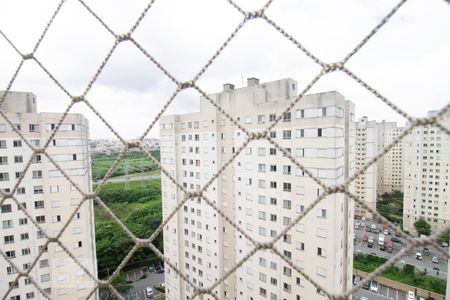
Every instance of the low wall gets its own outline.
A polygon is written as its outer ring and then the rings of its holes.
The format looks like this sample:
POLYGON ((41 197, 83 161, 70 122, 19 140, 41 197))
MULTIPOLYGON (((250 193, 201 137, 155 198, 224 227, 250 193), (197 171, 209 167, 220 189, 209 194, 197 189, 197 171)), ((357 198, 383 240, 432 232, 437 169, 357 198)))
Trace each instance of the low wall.
MULTIPOLYGON (((415 292, 417 298, 418 295, 427 299, 427 297, 432 297, 437 300, 445 300, 445 296, 437 293, 432 292, 419 288, 405 284, 385 278, 377 276, 375 280, 380 284, 395 289, 406 292, 411 291, 415 292)), ((353 269, 353 274, 361 276, 362 278, 366 278, 368 275, 368 273, 359 270, 353 269)))

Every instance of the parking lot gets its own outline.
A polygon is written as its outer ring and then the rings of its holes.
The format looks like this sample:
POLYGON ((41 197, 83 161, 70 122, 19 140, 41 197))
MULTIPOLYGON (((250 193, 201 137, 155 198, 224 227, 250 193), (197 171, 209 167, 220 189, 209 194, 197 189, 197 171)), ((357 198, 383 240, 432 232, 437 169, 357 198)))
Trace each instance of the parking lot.
POLYGON ((152 299, 156 299, 161 298, 163 294, 155 289, 154 285, 165 283, 164 272, 158 273, 154 269, 153 272, 149 272, 148 267, 141 268, 129 271, 126 274, 127 280, 134 288, 124 296, 128 300, 139 300, 150 299, 146 297, 145 290, 147 287, 151 287, 153 289, 154 295, 152 299))
MULTIPOLYGON (((394 256, 397 252, 406 247, 406 241, 400 237, 396 237, 400 242, 393 243, 393 248, 392 253, 380 249, 379 240, 380 232, 379 232, 381 225, 371 220, 364 220, 364 226, 359 226, 357 230, 355 226, 354 253, 366 253, 386 258, 394 256), (367 240, 369 237, 373 237, 373 246, 369 248, 367 240), (377 226, 376 232, 372 232, 369 228, 373 225, 377 226)), ((415 266, 420 271, 426 270, 428 274, 439 278, 446 279, 447 265, 447 260, 439 253, 432 248, 429 248, 430 253, 424 253, 424 248, 418 248, 403 257, 399 264, 410 264, 415 266), (416 253, 421 253, 422 260, 418 260, 416 257, 416 253), (438 259, 438 263, 432 262, 434 256, 438 259)), ((387 241, 395 237, 389 228, 389 234, 385 235, 381 233, 384 238, 384 244, 386 245, 387 241)))
POLYGON ((406 299, 406 293, 398 290, 381 285, 380 284, 379 292, 377 293, 371 292, 367 290, 362 289, 358 291, 354 294, 354 299, 361 299, 361 297, 366 297, 367 299, 374 300, 389 299, 398 300, 402 300, 406 299))

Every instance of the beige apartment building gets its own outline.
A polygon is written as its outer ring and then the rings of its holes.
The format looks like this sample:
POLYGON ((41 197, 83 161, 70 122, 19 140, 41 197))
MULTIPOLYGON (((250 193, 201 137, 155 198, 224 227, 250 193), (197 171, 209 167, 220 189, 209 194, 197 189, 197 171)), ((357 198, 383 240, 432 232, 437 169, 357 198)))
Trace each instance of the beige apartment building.
MULTIPOLYGON (((356 124, 356 168, 361 169, 378 154, 378 130, 376 121, 369 121, 367 117, 362 117, 356 124)), ((376 210, 377 196, 377 164, 374 163, 361 175, 356 178, 354 187, 356 196, 367 204, 371 209, 376 210)), ((355 214, 359 216, 363 216, 371 218, 372 214, 356 202, 355 210, 355 214)))
MULTIPOLYGON (((403 157, 402 142, 400 141, 386 154, 378 159, 377 164, 377 192, 379 196, 385 193, 391 193, 395 191, 403 192, 403 179, 404 175, 403 168, 403 157)), ((405 127, 399 127, 396 122, 388 122, 384 121, 377 123, 378 131, 378 149, 377 153, 381 153, 383 149, 393 142, 403 131, 405 127)))
MULTIPOLYGON (((35 282, 40 286, 50 299, 84 299, 91 292, 94 285, 90 278, 58 244, 52 243, 44 247, 46 240, 44 232, 50 237, 57 236, 83 197, 48 159, 44 154, 36 154, 13 196, 22 204, 33 219, 42 227, 43 232, 37 228, 12 199, 5 200, 0 208, 0 224, 1 228, 0 249, 22 272, 28 270, 40 251, 44 251, 30 273, 35 282)), ((68 114, 46 151, 51 156, 82 191, 90 193, 90 161, 88 147, 88 122, 81 114, 68 114)), ((21 132, 30 144, 37 149, 43 147, 62 115, 58 113, 38 113, 35 94, 24 92, 9 92, 1 108, 9 119, 21 132)), ((96 275, 96 265, 95 242, 92 201, 86 201, 82 205, 59 239, 65 246, 87 270, 96 275)), ((0 186, 2 193, 7 195, 12 192, 17 180, 21 177, 32 152, 28 146, 11 127, 4 118, 0 116, 0 186)), ((10 300, 29 299, 46 299, 27 278, 22 277, 5 298, 10 300)), ((4 296, 16 277, 18 271, 0 255, 0 296, 4 296)), ((95 293, 91 299, 96 299, 95 293)))
MULTIPOLYGON (((321 194, 322 188, 266 140, 254 140, 248 145, 208 188, 204 195, 249 235, 259 242, 267 242, 277 235, 321 194)), ((294 156, 303 166, 326 184, 332 186, 342 183, 355 169, 355 136, 354 105, 336 91, 304 96, 269 133, 271 137, 294 156)), ((209 287, 230 270, 253 248, 253 244, 223 218, 200 197, 187 201, 171 219, 164 230, 164 255, 198 287, 209 287)), ((333 194, 325 198, 274 245, 330 293, 339 293, 351 287, 352 276, 354 204, 343 194, 333 194)), ((200 112, 180 115, 167 115, 160 118, 161 158, 163 167, 188 191, 198 191, 231 157, 246 139, 246 135, 221 114, 206 99, 200 98, 200 112)), ((226 278, 214 291, 221 299, 325 299, 324 294, 270 250, 262 251, 256 253, 231 275, 226 278)), ((230 84, 225 84, 223 91, 208 96, 251 132, 262 132, 275 118, 279 117, 287 106, 297 95, 297 82, 289 78, 260 84, 257 78, 250 78, 246 87, 236 89, 230 84)), ((166 299, 187 299, 194 291, 172 269, 166 267, 166 299)), ((167 177, 162 175, 163 212, 165 219, 183 199, 183 193, 167 177)), ((202 299, 213 299, 209 294, 202 299)))
MULTIPOLYGON (((404 230, 415 232, 414 223, 419 217, 423 217, 427 222, 431 224, 433 230, 444 227, 450 220, 450 192, 449 188, 450 154, 450 137, 444 132, 436 126, 429 125, 421 127, 414 128, 411 133, 406 136, 403 141, 403 145, 405 160, 404 168, 405 172, 404 184, 405 186, 404 197, 403 224, 404 230)), ((447 110, 444 116, 440 119, 440 123, 447 128, 450 128, 450 111, 447 110)), ((436 112, 431 110, 427 116, 433 116, 436 112)))

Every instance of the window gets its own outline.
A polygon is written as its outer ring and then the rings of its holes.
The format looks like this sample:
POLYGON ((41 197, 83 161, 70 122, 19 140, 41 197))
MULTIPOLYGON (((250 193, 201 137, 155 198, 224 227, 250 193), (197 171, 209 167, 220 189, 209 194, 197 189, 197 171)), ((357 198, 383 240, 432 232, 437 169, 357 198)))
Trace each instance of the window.
POLYGON ((8 157, 6 156, 0 156, 0 165, 7 165, 8 163, 8 157))
POLYGON ((28 219, 26 218, 20 218, 19 221, 19 225, 24 225, 28 224, 28 219))
POLYGON ((23 163, 23 156, 14 156, 14 163, 23 163))
POLYGON ((43 186, 34 186, 33 189, 33 193, 36 194, 43 194, 43 186))
POLYGON ((39 130, 39 125, 37 124, 29 124, 29 131, 32 132, 38 132, 39 130))
POLYGON ((44 268, 49 267, 49 263, 48 259, 43 259, 45 260, 40 260, 39 262, 39 266, 40 268, 44 268))
POLYGON ((50 274, 45 274, 41 275, 41 282, 46 282, 50 281, 50 274))
POLYGON ((6 149, 7 147, 6 140, 0 140, 0 149, 6 149))
POLYGON ((59 192, 59 186, 57 185, 51 185, 50 188, 50 193, 55 193, 59 192))
POLYGON ((291 139, 291 130, 283 130, 283 139, 291 139))
POLYGON ((286 175, 290 175, 291 173, 291 166, 287 165, 283 165, 283 174, 286 175))
POLYGON ((270 204, 273 205, 277 205, 277 199, 272 197, 270 199, 270 204))
POLYGON ((265 148, 258 148, 258 156, 265 156, 265 148))
POLYGON ((265 115, 258 115, 257 120, 258 120, 258 124, 261 124, 265 123, 265 115))
POLYGON ((4 236, 4 244, 9 244, 14 243, 14 235, 7 235, 9 236, 4 236))
POLYGON ((5 172, 7 173, 0 173, 0 181, 9 181, 9 173, 5 172))
POLYGON ((45 216, 37 216, 36 218, 36 222, 39 223, 45 223, 45 216))
POLYGON ((13 228, 13 221, 11 220, 3 220, 2 223, 2 228, 5 229, 13 228))
POLYGON ((23 233, 20 235, 21 239, 22 240, 28 240, 29 238, 29 233, 23 233))
POLYGON ((285 112, 283 115, 283 122, 290 122, 291 120, 291 112, 285 112))
POLYGON ((33 156, 32 163, 40 163, 42 162, 42 158, 41 154, 37 154, 33 156))
POLYGON ((35 209, 43 209, 44 207, 44 201, 35 201, 34 203, 35 209))
POLYGON ((299 242, 299 240, 296 244, 296 248, 299 250, 303 251, 305 250, 305 246, 303 242, 299 242))
POLYGON ((322 218, 326 218, 326 209, 317 209, 317 217, 322 218))
POLYGON ((22 147, 22 141, 20 140, 14 140, 13 143, 13 147, 22 147))
POLYGON ((59 215, 55 215, 57 216, 52 216, 52 222, 55 223, 61 222, 61 216, 59 215))
POLYGON ((2 133, 6 132, 6 124, 0 124, 0 133, 2 133))
POLYGON ((276 114, 270 114, 269 117, 269 121, 271 122, 276 120, 276 114))
POLYGON ((40 170, 36 170, 32 171, 32 178, 35 179, 41 179, 42 177, 42 171, 40 170))
POLYGON ((12 207, 11 204, 5 204, 1 206, 1 213, 8 213, 12 211, 12 207))
POLYGON ((291 201, 289 200, 283 200, 283 208, 286 209, 291 209, 291 201))
POLYGON ((326 257, 327 255, 326 249, 324 249, 320 247, 318 247, 317 250, 317 255, 322 257, 326 257))
POLYGON ((21 250, 22 254, 22 256, 30 255, 31 251, 30 248, 25 248, 21 250))
MULTIPOLYGON (((30 144, 35 147, 39 147, 40 145, 40 140, 30 140, 30 144)), ((57 144, 56 143, 56 140, 53 140, 53 145, 57 144)))
POLYGON ((270 131, 270 138, 276 138, 276 131, 270 131))
POLYGON ((272 155, 276 155, 277 151, 276 150, 278 149, 274 148, 270 148, 270 150, 269 154, 272 155))
POLYGON ((14 250, 12 251, 6 251, 5 253, 8 258, 16 258, 16 254, 14 250))
POLYGON ((276 189, 277 187, 277 182, 273 181, 271 181, 270 184, 270 188, 272 188, 276 189))
POLYGON ((283 183, 283 191, 287 192, 291 192, 291 183, 283 183))

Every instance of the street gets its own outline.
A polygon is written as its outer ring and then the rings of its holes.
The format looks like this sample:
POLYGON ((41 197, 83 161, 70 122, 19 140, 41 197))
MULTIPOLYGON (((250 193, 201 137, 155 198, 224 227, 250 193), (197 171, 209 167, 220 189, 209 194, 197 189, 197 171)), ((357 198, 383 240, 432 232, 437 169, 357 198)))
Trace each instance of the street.
POLYGON ((164 273, 150 273, 146 270, 144 273, 143 269, 136 269, 126 273, 127 280, 132 282, 133 289, 128 292, 126 296, 125 296, 127 300, 142 300, 147 299, 145 295, 145 288, 152 287, 154 292, 154 297, 156 300, 161 293, 153 288, 154 285, 164 283, 165 281, 164 277, 164 273), (140 279, 145 273, 146 278, 140 279))
MULTIPOLYGON (((413 265, 418 269, 422 271, 426 269, 428 274, 442 279, 446 279, 447 271, 447 260, 439 254, 432 248, 430 248, 430 255, 423 255, 421 260, 416 259, 416 252, 423 252, 423 248, 419 248, 412 251, 399 262, 400 264, 405 263, 413 265), (439 263, 432 263, 431 260, 433 256, 437 256, 439 260, 439 263), (439 270, 433 269, 435 268, 439 268, 439 270)), ((365 227, 358 227, 360 228, 355 230, 354 253, 365 253, 387 258, 394 256, 401 249, 402 245, 398 243, 394 243, 393 253, 389 253, 386 251, 381 251, 378 242, 379 233, 366 232, 365 227), (364 235, 373 237, 374 241, 372 249, 367 246, 367 242, 361 241, 364 235)), ((390 234, 385 236, 385 241, 390 240, 394 235, 390 234)), ((366 227, 372 225, 372 222, 365 220, 366 227)), ((405 242, 403 238, 399 238, 403 243, 404 248, 405 242)))

